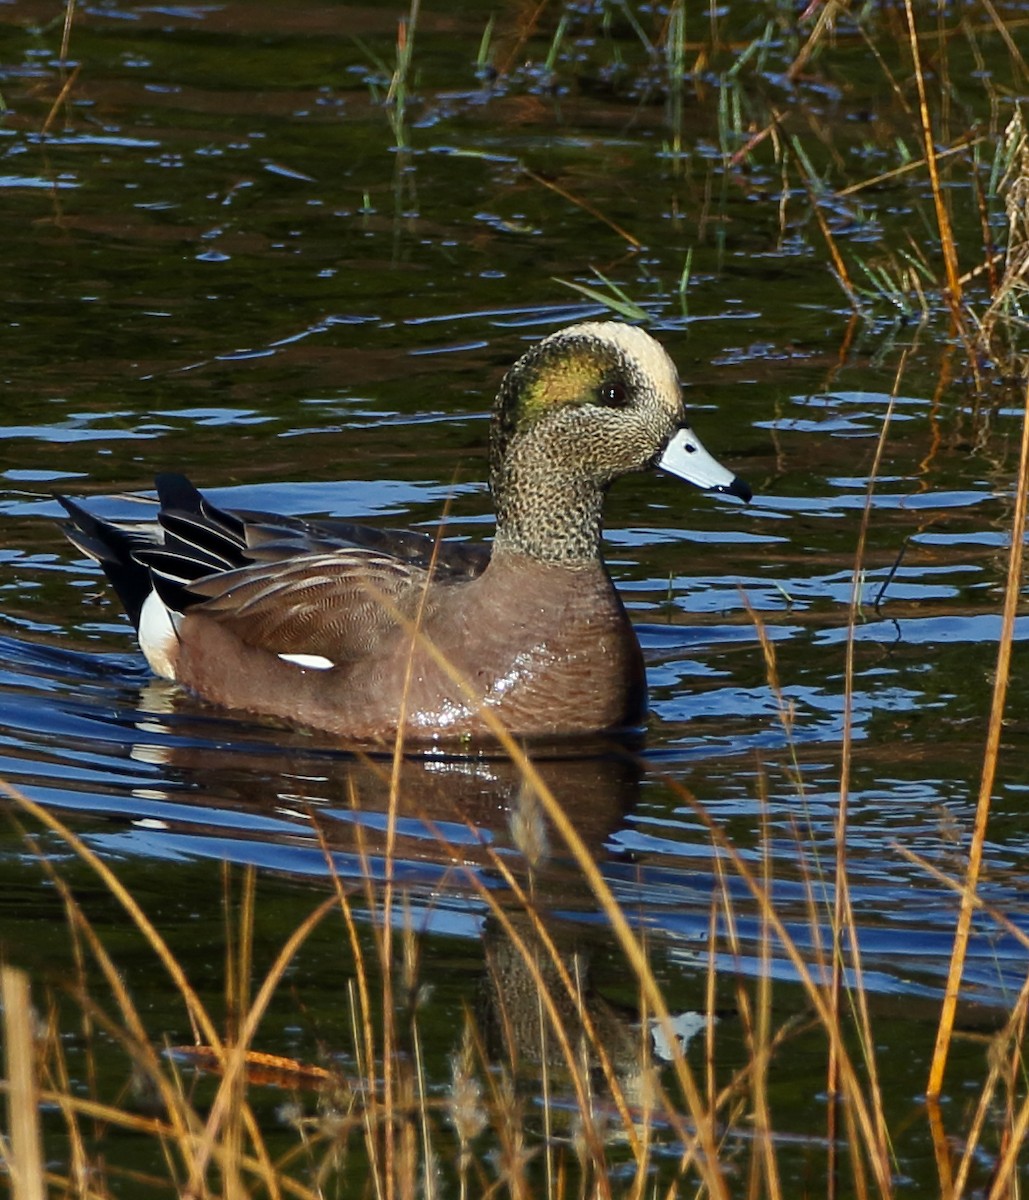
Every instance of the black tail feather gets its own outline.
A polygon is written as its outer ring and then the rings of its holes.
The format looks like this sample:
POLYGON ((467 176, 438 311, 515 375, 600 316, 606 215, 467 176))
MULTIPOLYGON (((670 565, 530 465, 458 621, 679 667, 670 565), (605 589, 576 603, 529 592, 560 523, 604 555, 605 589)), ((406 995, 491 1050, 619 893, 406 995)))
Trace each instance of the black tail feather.
POLYGON ((220 528, 227 540, 238 547, 246 546, 246 533, 244 521, 235 514, 218 508, 205 498, 185 476, 175 473, 162 473, 156 477, 155 484, 163 513, 176 512, 184 516, 191 514, 199 518, 201 523, 208 527, 214 526, 220 528))
POLYGON ((164 472, 156 480, 159 503, 145 501, 146 520, 104 520, 64 495, 56 497, 71 518, 61 528, 80 551, 97 561, 113 585, 130 618, 138 629, 142 606, 153 590, 172 611, 179 612, 210 597, 191 588, 198 580, 261 562, 288 562, 299 555, 357 549, 380 551, 402 562, 431 568, 444 578, 465 579, 480 575, 488 560, 488 550, 478 545, 443 543, 421 532, 375 529, 331 518, 314 521, 248 510, 227 511, 212 504, 181 474, 164 472))
POLYGON ((187 557, 181 553, 155 548, 138 552, 149 571, 149 584, 168 608, 177 613, 182 613, 193 604, 201 602, 206 598, 192 592, 189 587, 194 581, 214 573, 207 562, 187 557))
POLYGON ((246 527, 242 519, 209 503, 184 475, 165 473, 155 479, 160 504, 154 506, 155 521, 135 524, 103 520, 66 495, 57 497, 71 519, 62 526, 66 535, 83 553, 97 561, 111 582, 134 625, 138 628, 143 603, 154 589, 169 607, 180 612, 204 598, 191 593, 188 586, 199 578, 244 566, 253 559, 246 552, 246 527))
POLYGON ((138 627, 142 605, 152 589, 148 568, 136 558, 136 552, 146 543, 144 539, 133 536, 114 524, 96 517, 70 498, 59 494, 57 499, 71 519, 62 525, 63 532, 84 554, 98 562, 113 586, 134 626, 138 627))
POLYGON ((167 473, 157 476, 156 483, 160 504, 159 521, 165 532, 165 549, 188 560, 195 579, 201 575, 240 567, 248 563, 246 527, 240 518, 211 504, 184 476, 167 473))

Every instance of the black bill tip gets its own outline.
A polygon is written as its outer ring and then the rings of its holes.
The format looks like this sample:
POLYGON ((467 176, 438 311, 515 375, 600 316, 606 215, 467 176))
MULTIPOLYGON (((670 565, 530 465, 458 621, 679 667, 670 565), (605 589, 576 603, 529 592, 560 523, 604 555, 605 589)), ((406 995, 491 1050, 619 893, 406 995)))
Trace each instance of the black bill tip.
POLYGON ((729 484, 718 486, 712 490, 725 494, 729 494, 737 497, 745 503, 749 503, 753 497, 753 492, 751 487, 746 481, 736 475, 729 484))

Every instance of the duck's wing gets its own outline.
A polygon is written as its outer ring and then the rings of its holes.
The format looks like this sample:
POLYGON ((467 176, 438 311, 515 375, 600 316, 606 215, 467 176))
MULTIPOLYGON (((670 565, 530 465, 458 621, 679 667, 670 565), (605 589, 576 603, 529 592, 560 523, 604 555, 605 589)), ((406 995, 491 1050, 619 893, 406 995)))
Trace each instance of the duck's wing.
POLYGON ((435 577, 449 580, 470 579, 482 573, 489 560, 489 548, 481 544, 441 540, 437 536, 412 530, 374 527, 332 518, 306 520, 247 510, 236 510, 235 514, 245 522, 247 550, 250 560, 270 562, 292 557, 299 553, 359 549, 377 552, 386 557, 431 571, 435 577))
MULTIPOLYGON (((311 552, 206 576, 188 583, 188 610, 231 629, 244 643, 281 655, 317 656, 335 664, 356 660, 371 654, 397 625, 415 617, 423 591, 431 577, 429 571, 380 553, 356 548, 322 553, 311 552)), ((143 559, 150 565, 158 594, 167 601, 181 598, 167 595, 178 583, 167 574, 176 564, 168 564, 166 551, 143 552, 143 559)))
POLYGON ((157 478, 156 520, 121 522, 102 520, 74 501, 58 497, 72 519, 64 526, 66 534, 85 553, 99 562, 111 580, 138 630, 150 597, 156 593, 174 629, 192 608, 225 625, 247 643, 280 654, 320 656, 339 663, 369 654, 386 632, 416 612, 427 581, 450 582, 479 575, 489 558, 484 548, 442 542, 419 532, 381 530, 336 520, 309 521, 250 510, 227 510, 216 507, 182 476, 166 474, 157 478))

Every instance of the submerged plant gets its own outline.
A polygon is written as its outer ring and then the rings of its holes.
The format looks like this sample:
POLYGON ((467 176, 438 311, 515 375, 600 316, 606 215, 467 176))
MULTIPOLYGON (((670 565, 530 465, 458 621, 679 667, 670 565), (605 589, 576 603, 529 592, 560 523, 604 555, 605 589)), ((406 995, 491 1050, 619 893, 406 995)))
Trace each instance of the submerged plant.
POLYGON ((986 265, 991 271, 991 301, 981 319, 982 336, 987 346, 995 345, 999 335, 999 326, 1009 322, 1024 330, 1029 328, 1029 138, 1019 106, 1007 124, 994 167, 995 189, 990 189, 1004 205, 1004 222, 1001 246, 992 253, 986 265))

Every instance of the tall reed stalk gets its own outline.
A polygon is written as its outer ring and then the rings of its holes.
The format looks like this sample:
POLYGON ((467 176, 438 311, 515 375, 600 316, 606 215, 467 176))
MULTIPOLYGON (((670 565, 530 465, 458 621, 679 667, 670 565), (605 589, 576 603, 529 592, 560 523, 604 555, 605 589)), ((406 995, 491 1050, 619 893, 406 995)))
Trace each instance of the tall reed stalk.
POLYGON ((954 945, 927 1089, 929 1097, 935 1100, 941 1095, 945 1069, 951 1042, 983 856, 992 799, 998 767, 1007 693, 1010 679, 1015 617, 1021 596, 1023 556, 1029 495, 1029 388, 1027 384, 1024 401, 1019 464, 1015 482, 1014 506, 1001 629, 994 675, 993 691, 974 826, 968 850, 968 861, 954 945))

